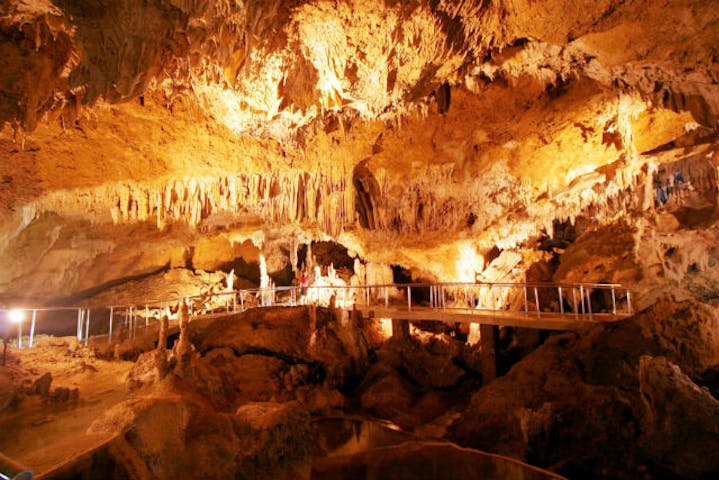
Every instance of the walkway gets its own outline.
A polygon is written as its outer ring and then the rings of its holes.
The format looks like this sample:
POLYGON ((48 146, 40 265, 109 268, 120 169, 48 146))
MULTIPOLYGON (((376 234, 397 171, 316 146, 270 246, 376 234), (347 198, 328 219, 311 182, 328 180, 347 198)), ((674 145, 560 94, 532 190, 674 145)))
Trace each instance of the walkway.
POLYGON ((17 323, 17 329, 11 328, 8 336, 16 340, 18 347, 34 345, 34 334, 77 335, 78 340, 87 344, 89 337, 105 337, 109 342, 121 331, 124 338, 131 338, 143 328, 153 327, 163 314, 175 320, 181 300, 187 301, 191 316, 237 312, 253 308, 314 304, 326 306, 332 305, 345 310, 359 310, 365 317, 469 323, 557 330, 573 330, 591 323, 617 321, 632 315, 631 289, 617 284, 578 283, 574 284, 524 283, 415 283, 350 286, 338 285, 313 285, 303 297, 299 287, 279 287, 264 289, 244 289, 205 295, 148 302, 140 305, 116 305, 98 308, 74 307, 53 307, 0 310, 0 315, 17 323))

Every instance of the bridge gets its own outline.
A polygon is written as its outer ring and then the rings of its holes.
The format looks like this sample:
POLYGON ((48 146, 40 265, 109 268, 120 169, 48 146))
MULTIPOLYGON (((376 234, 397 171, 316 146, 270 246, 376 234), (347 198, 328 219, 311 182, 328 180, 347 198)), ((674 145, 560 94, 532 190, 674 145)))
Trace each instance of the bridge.
POLYGON ((333 306, 346 312, 357 311, 367 318, 419 321, 431 320, 452 324, 461 323, 557 330, 576 330, 598 322, 615 322, 633 314, 631 289, 617 284, 583 283, 427 283, 360 285, 343 285, 338 283, 313 285, 304 290, 296 286, 231 290, 208 294, 150 301, 140 304, 113 305, 102 307, 26 307, 0 310, 0 315, 18 326, 15 330, 6 323, 4 337, 15 339, 18 348, 33 346, 35 335, 40 332, 58 335, 74 335, 87 346, 90 336, 110 342, 117 338, 119 329, 129 339, 158 322, 163 315, 175 320, 181 301, 187 303, 191 318, 212 314, 242 312, 252 308, 307 305, 333 306), (23 325, 29 321, 29 331, 23 334, 23 325))

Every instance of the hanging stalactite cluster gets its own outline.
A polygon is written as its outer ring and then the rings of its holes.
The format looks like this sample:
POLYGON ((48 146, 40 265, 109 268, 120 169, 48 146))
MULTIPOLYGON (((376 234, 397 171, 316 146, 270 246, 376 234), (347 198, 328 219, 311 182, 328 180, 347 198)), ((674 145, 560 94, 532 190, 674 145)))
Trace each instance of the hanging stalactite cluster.
POLYGON ((53 211, 82 214, 95 213, 95 221, 106 221, 108 212, 114 224, 156 220, 158 228, 162 229, 172 222, 184 222, 195 227, 200 226, 214 214, 229 214, 228 218, 238 219, 243 215, 257 215, 266 221, 278 223, 292 222, 313 225, 329 235, 338 235, 344 226, 354 221, 353 193, 344 172, 311 173, 302 171, 293 171, 288 173, 244 174, 215 178, 175 179, 159 185, 152 186, 129 183, 106 185, 87 191, 54 192, 36 202, 36 214, 53 211))

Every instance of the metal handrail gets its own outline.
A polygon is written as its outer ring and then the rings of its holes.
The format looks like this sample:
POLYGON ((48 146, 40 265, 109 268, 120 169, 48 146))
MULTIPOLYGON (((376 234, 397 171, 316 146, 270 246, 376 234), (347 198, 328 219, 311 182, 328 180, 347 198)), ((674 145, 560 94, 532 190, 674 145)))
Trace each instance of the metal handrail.
POLYGON ((12 459, 0 453, 0 480, 33 480, 33 473, 29 470, 12 459))
MULTIPOLYGON (((604 317, 607 313, 592 312, 591 292, 597 290, 611 291, 612 315, 616 317, 632 315, 631 296, 632 289, 614 283, 564 283, 530 282, 521 283, 493 282, 473 283, 459 282, 390 283, 367 285, 310 285, 307 289, 307 302, 319 303, 322 291, 332 292, 341 308, 347 308, 349 291, 349 304, 363 306, 382 305, 388 310, 390 306, 390 297, 395 298, 404 290, 402 296, 406 295, 406 311, 413 311, 412 290, 416 292, 428 289, 429 309, 461 310, 468 314, 491 311, 504 315, 516 300, 509 298, 511 290, 523 292, 523 302, 519 302, 525 314, 536 314, 538 318, 547 313, 541 310, 539 289, 556 289, 559 311, 551 313, 593 320, 594 316, 604 317), (505 289, 504 298, 491 297, 492 305, 482 305, 482 294, 505 289), (617 292, 625 294, 626 311, 619 311, 617 307, 617 292), (458 295, 464 294, 464 305, 456 306, 458 295), (571 307, 571 312, 565 311, 564 301, 571 307), (571 290, 571 302, 566 294, 571 290), (361 295, 355 295, 353 291, 362 291, 361 295), (530 296, 534 302, 530 309, 530 296), (337 298, 340 291, 343 298, 337 298)), ((260 304, 251 307, 261 307, 285 305, 297 305, 301 286, 277 286, 269 288, 251 288, 149 301, 141 304, 121 304, 94 308, 109 311, 108 341, 112 340, 114 318, 119 317, 131 332, 138 328, 138 320, 143 317, 148 328, 150 318, 158 318, 163 314, 156 311, 176 306, 181 301, 189 301, 190 315, 195 316, 193 309, 193 300, 210 300, 224 297, 224 307, 227 312, 237 312, 239 297, 240 311, 246 310, 245 297, 250 296, 260 297, 260 304), (289 293, 289 298, 282 302, 277 302, 277 296, 289 293)), ((37 312, 77 310, 77 338, 87 345, 89 338, 91 309, 83 306, 75 307, 54 307, 22 308, 27 312, 33 312, 28 345, 33 346, 37 312)), ((22 323, 18 323, 18 347, 22 347, 22 323)), ((425 308, 423 304, 414 303, 414 307, 425 308)), ((399 311, 399 305, 392 303, 392 308, 399 311)), ((219 309, 223 306, 219 304, 209 308, 219 309)))

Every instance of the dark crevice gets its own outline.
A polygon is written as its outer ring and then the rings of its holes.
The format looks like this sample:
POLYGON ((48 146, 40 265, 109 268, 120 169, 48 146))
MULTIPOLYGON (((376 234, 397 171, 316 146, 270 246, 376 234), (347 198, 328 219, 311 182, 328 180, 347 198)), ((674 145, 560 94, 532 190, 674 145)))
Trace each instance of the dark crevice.
POLYGON ((380 190, 379 185, 374 176, 367 166, 367 160, 359 163, 355 168, 353 174, 353 183, 356 191, 355 202, 355 209, 358 215, 358 219, 360 224, 363 228, 373 230, 377 228, 374 212, 374 207, 375 203, 380 197, 380 190))
POLYGON ((238 358, 247 355, 260 355, 278 359, 290 365, 299 365, 318 366, 321 368, 319 362, 306 360, 301 358, 267 349, 268 348, 254 346, 245 348, 240 350, 235 347, 224 345, 217 345, 200 351, 200 355, 203 357, 211 351, 220 348, 227 348, 233 351, 234 355, 238 358))
POLYGON ((80 291, 73 295, 55 303, 58 306, 70 305, 78 303, 85 299, 93 297, 100 294, 104 291, 111 288, 128 283, 141 280, 162 273, 169 271, 170 267, 170 263, 169 262, 163 266, 149 272, 115 279, 85 290, 80 291))
POLYGON ((444 114, 449 110, 451 101, 451 88, 448 82, 445 82, 437 89, 436 96, 439 114, 444 114))

